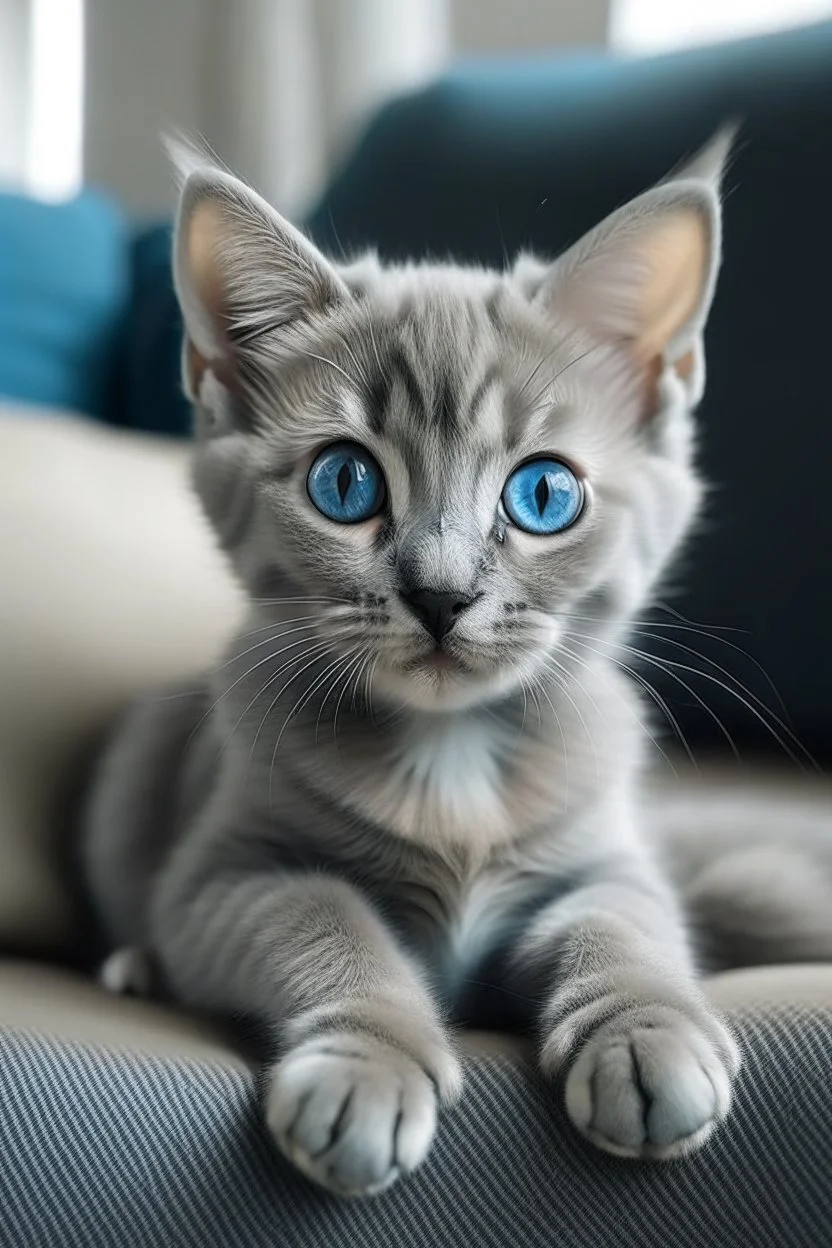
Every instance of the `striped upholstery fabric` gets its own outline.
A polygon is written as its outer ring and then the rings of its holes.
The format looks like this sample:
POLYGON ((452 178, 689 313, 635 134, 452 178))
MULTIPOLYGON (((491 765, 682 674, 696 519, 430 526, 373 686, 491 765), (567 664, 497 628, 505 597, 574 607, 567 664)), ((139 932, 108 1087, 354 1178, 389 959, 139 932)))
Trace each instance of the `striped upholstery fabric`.
POLYGON ((4 1248, 214 1248, 275 1247, 336 1248, 607 1248, 702 1248, 828 1248, 832 1241, 832 1010, 795 1006, 748 1009, 739 1020, 747 1058, 733 1117, 710 1147, 694 1159, 655 1168, 605 1157, 577 1139, 562 1116, 558 1095, 531 1071, 504 1059, 470 1060, 465 1096, 457 1109, 445 1115, 434 1151, 422 1170, 388 1193, 369 1201, 342 1202, 311 1187, 276 1154, 260 1121, 255 1077, 217 1064, 130 1056, 66 1044, 20 1030, 0 1032, 0 1245, 4 1248))

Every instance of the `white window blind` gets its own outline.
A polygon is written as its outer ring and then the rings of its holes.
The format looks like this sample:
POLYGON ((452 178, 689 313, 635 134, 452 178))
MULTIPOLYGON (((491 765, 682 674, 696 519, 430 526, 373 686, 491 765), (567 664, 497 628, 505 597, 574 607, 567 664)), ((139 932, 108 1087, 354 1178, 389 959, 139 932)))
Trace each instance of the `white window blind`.
POLYGON ((47 199, 59 199, 73 195, 82 183, 84 0, 0 0, 0 183, 47 199))
POLYGON ((610 18, 610 43, 614 49, 629 53, 643 53, 716 42, 798 26, 832 17, 832 0, 698 0, 695 4, 683 3, 679 0, 612 0, 610 18))

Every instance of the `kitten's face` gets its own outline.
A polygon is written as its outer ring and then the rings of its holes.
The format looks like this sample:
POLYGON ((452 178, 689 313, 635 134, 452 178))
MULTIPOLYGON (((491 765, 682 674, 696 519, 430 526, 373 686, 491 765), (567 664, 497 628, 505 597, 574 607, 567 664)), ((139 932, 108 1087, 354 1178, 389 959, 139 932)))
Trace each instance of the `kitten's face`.
POLYGON ((201 171, 187 182, 179 228, 177 283, 189 332, 185 373, 200 419, 195 482, 210 517, 266 622, 297 628, 297 663, 326 664, 325 679, 371 683, 374 696, 431 710, 471 706, 516 688, 551 683, 571 660, 567 629, 596 633, 621 624, 646 594, 689 523, 699 493, 690 467, 687 410, 701 387, 699 333, 712 286, 718 240, 713 185, 683 180, 674 194, 660 186, 621 219, 614 217, 553 267, 522 259, 511 275, 428 265, 384 270, 372 258, 338 271, 228 175, 201 171))
MULTIPOLYGON (((237 532, 231 552, 257 598, 322 599, 263 608, 266 618, 317 617, 303 640, 329 642, 331 662, 340 656, 371 677, 374 695, 429 708, 466 707, 556 670, 564 614, 621 613, 636 600, 686 523, 693 500, 693 484, 684 464, 655 454, 653 433, 641 427, 643 399, 638 376, 623 352, 564 331, 559 341, 513 283, 485 274, 417 270, 365 278, 361 298, 308 346, 311 354, 267 381, 256 432, 239 436, 238 488, 253 496, 246 532, 237 532), (645 548, 652 540, 658 547, 647 560, 645 548)), ((202 472, 222 446, 211 445, 202 472)))

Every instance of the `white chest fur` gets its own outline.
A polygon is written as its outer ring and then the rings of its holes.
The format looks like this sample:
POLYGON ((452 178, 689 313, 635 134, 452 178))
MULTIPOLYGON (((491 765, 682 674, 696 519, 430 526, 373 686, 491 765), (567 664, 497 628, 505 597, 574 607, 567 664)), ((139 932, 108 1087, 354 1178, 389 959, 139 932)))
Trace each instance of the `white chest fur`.
POLYGON ((512 836, 511 821, 506 807, 501 761, 508 747, 506 732, 498 722, 460 713, 446 716, 426 716, 408 725, 391 753, 377 793, 377 801, 387 825, 406 837, 435 845, 463 842, 468 847, 484 850, 512 836))

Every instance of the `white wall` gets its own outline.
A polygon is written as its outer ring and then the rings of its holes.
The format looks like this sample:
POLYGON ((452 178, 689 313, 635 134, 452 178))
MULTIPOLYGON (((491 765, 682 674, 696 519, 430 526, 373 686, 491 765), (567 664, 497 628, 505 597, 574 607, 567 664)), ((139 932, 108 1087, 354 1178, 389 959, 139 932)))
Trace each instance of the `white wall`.
POLYGON ((454 49, 460 54, 501 54, 551 51, 567 47, 603 46, 606 42, 610 0, 452 0, 454 49))
POLYGON ((228 164, 251 179, 272 201, 292 214, 300 211, 319 190, 333 164, 368 115, 386 95, 431 78, 453 55, 550 50, 604 42, 609 0, 87 0, 85 174, 88 181, 112 188, 135 213, 166 212, 172 203, 172 181, 160 143, 161 132, 175 128, 203 135, 228 164))
POLYGON ((316 195, 344 141, 385 95, 431 76, 440 69, 450 53, 447 0, 140 0, 87 0, 85 179, 113 189, 134 212, 162 212, 171 206, 172 182, 158 136, 175 128, 204 136, 227 163, 252 180, 270 199, 291 212, 316 195))
POLYGON ((694 4, 674 5, 665 0, 613 0, 610 40, 619 51, 646 54, 739 38, 816 22, 832 17, 832 0, 699 0, 694 4))
POLYGON ((206 0, 214 5, 204 127, 214 147, 236 170, 253 180, 271 201, 290 212, 317 194, 334 161, 370 111, 389 93, 420 82, 438 72, 450 54, 445 0, 233 0, 206 0))
POLYGON ((27 127, 29 109, 28 88, 29 40, 30 32, 28 0, 0 0, 0 185, 19 186, 23 179, 26 161, 27 127))
POLYGON ((200 131, 204 123, 204 70, 208 32, 202 0, 86 0, 86 52, 84 167, 85 181, 114 190, 136 213, 167 211, 172 198, 172 179, 159 137, 173 126, 191 132, 200 131))

